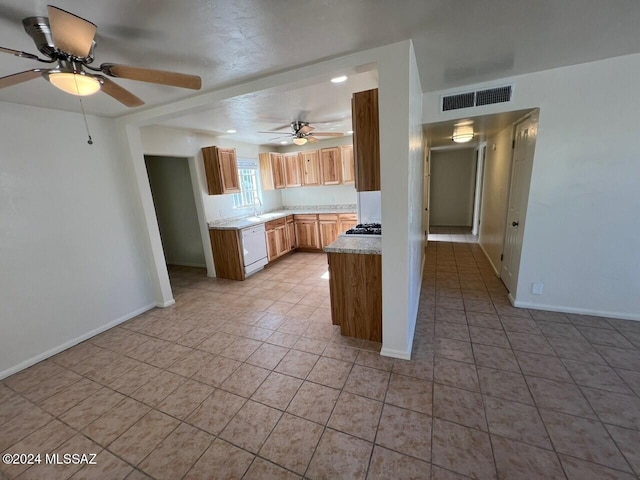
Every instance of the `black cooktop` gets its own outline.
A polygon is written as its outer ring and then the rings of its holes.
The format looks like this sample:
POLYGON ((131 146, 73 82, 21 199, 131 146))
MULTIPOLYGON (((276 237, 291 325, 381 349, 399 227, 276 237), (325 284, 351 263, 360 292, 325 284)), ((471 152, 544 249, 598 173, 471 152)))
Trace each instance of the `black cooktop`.
POLYGON ((381 223, 370 223, 368 224, 358 224, 353 228, 346 231, 345 233, 351 235, 355 234, 368 235, 381 235, 381 223))

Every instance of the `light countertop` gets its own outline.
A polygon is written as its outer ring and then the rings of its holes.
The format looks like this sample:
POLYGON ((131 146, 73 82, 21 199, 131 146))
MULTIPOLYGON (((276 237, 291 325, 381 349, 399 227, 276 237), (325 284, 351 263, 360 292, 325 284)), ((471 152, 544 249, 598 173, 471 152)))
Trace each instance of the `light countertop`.
POLYGON ((329 253, 340 253, 363 254, 375 254, 380 255, 381 253, 382 237, 377 235, 352 237, 347 235, 343 236, 340 236, 332 243, 324 248, 324 252, 329 253))
POLYGON ((338 207, 316 208, 310 207, 307 209, 285 209, 267 213, 256 216, 252 216, 226 221, 208 222, 209 229, 224 230, 235 230, 253 226, 264 223, 291 215, 312 214, 356 214, 355 206, 336 206, 338 207))

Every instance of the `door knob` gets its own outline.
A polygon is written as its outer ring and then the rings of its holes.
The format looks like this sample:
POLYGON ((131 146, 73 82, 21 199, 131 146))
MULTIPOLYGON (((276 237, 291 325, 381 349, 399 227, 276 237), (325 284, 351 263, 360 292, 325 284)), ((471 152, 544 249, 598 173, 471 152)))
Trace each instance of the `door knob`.
POLYGON ((512 221, 512 226, 515 227, 519 225, 519 222, 514 221, 513 223, 512 221))

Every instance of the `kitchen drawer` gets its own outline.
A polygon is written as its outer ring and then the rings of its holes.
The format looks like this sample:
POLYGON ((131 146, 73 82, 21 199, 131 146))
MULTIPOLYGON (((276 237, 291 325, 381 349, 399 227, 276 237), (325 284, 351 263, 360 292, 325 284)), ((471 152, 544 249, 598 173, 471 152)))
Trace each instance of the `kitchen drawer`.
POLYGON ((293 223, 294 221, 294 217, 293 215, 289 215, 287 216, 286 217, 286 223, 293 223))
POLYGON ((297 214, 295 215, 294 216, 294 220, 297 221, 310 221, 314 222, 317 221, 317 215, 313 214, 297 214))
POLYGON ((281 226, 284 226, 286 223, 285 217, 278 219, 270 221, 265 223, 265 229, 267 230, 271 230, 281 226))
POLYGON ((337 215, 339 214, 319 214, 318 216, 320 221, 337 221, 339 216, 337 215))
POLYGON ((339 217, 340 220, 352 221, 356 221, 357 223, 357 214, 353 213, 355 214, 340 214, 339 217))

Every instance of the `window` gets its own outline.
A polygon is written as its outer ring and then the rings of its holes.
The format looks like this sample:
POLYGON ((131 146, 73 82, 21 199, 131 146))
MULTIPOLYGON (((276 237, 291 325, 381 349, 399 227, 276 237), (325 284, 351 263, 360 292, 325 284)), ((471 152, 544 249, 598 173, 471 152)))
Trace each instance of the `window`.
POLYGON ((234 208, 241 208, 252 207, 256 204, 260 204, 260 193, 257 176, 258 169, 256 161, 244 159, 238 159, 238 172, 240 183, 241 192, 233 195, 234 208))

